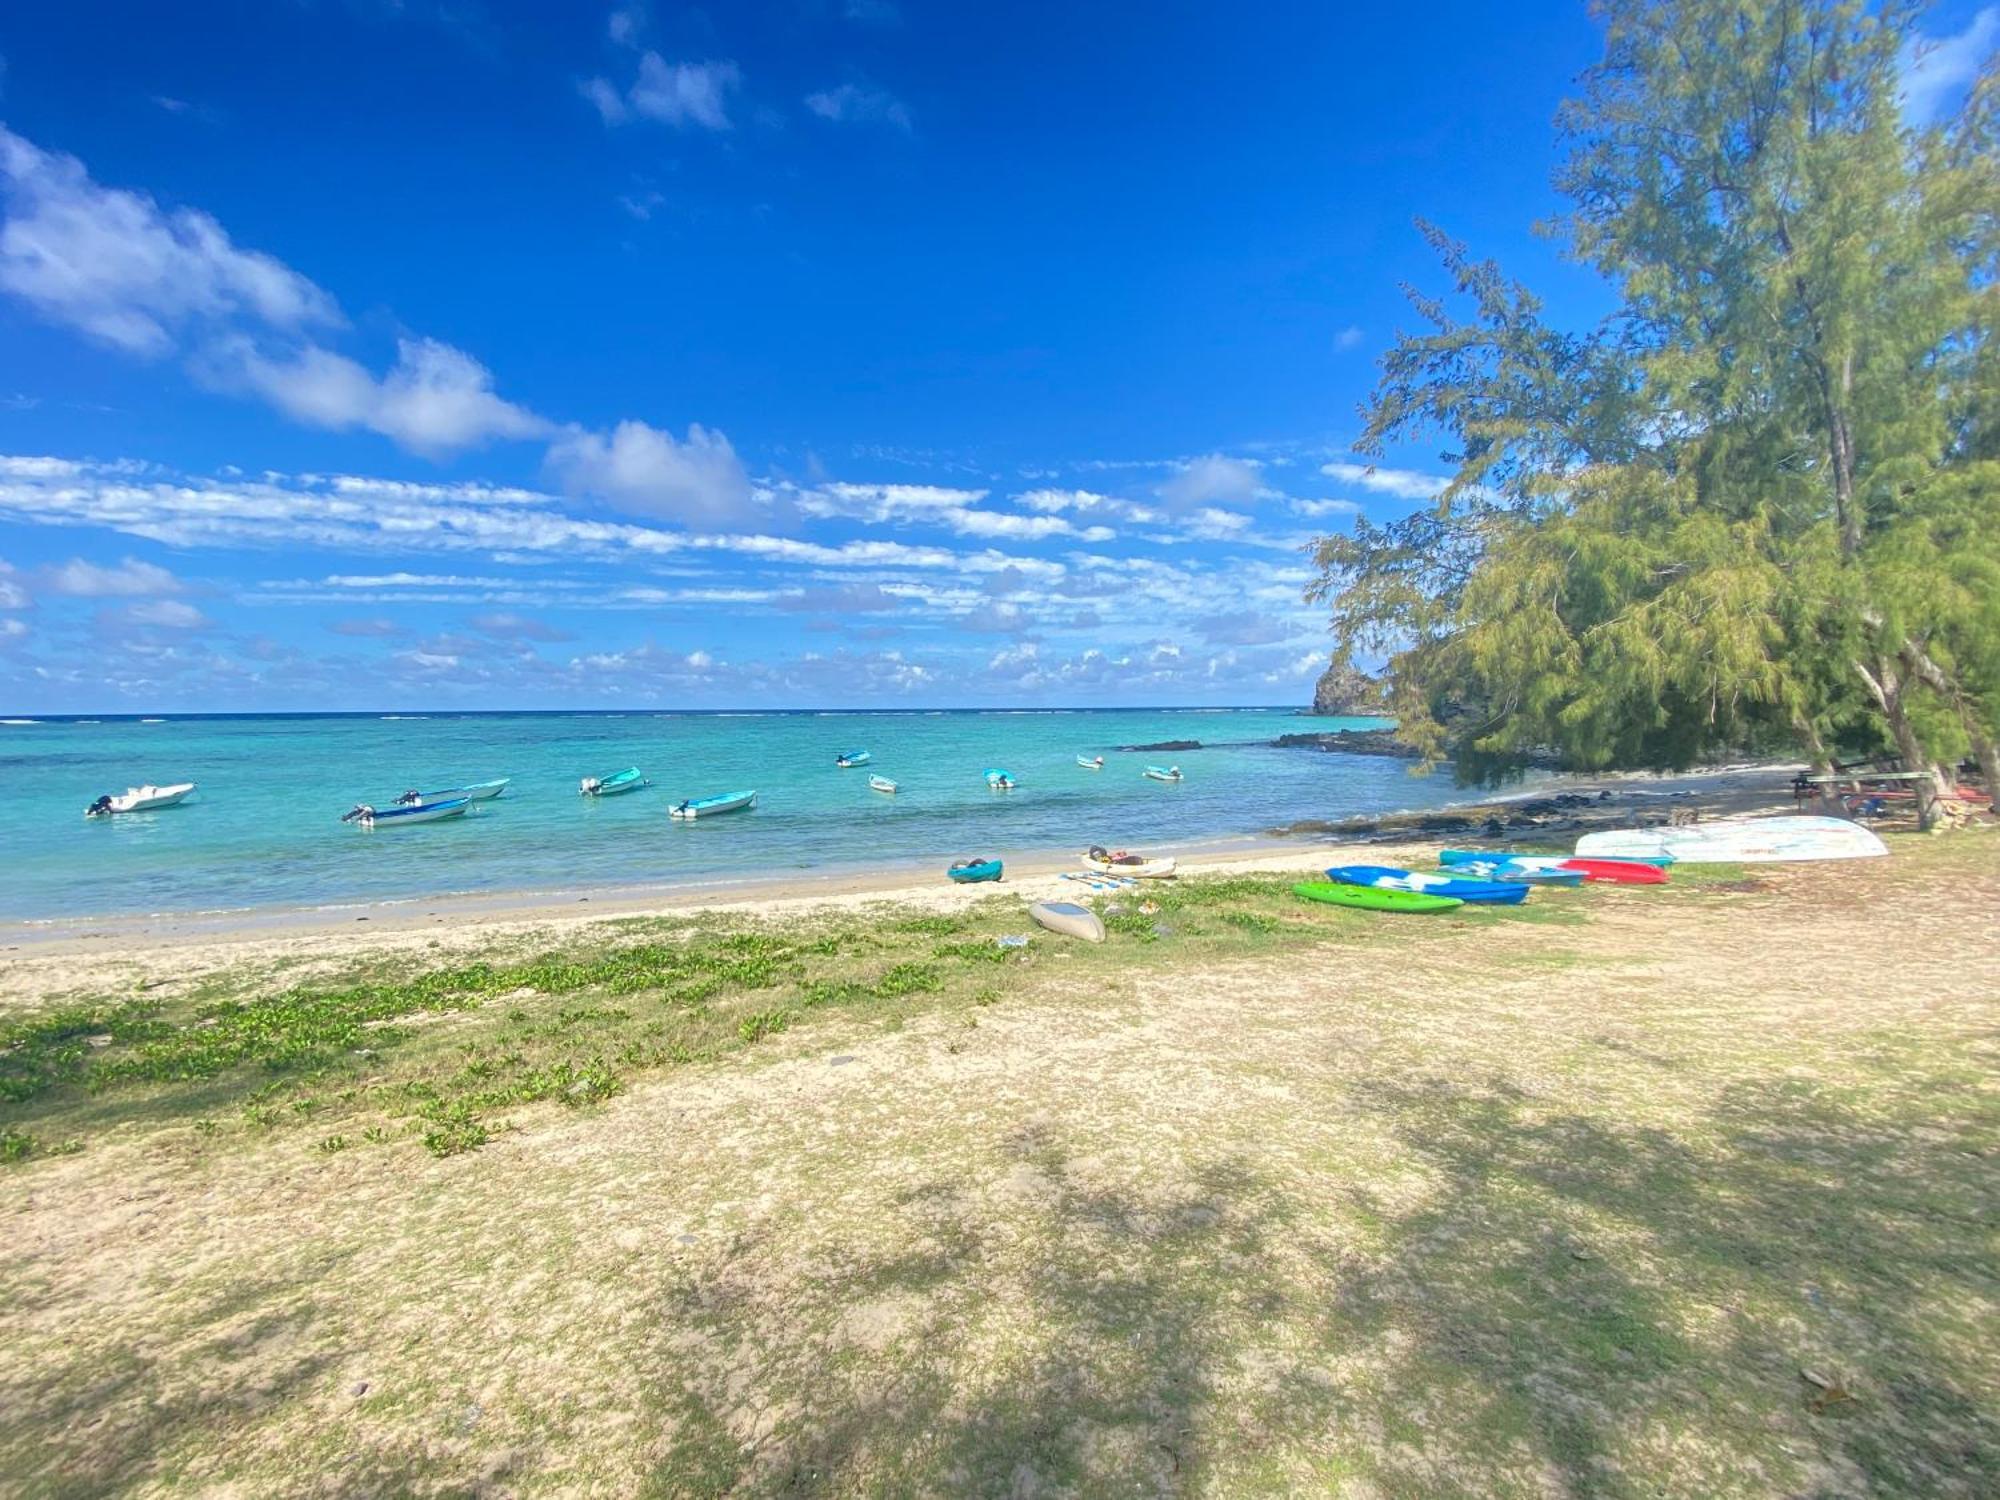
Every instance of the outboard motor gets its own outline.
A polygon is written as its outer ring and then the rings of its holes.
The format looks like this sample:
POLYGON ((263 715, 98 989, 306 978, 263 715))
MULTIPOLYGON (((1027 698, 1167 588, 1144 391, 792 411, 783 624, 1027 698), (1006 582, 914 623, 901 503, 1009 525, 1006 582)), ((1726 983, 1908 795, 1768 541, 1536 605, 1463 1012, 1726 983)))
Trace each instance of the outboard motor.
POLYGON ((86 817, 95 817, 108 815, 112 811, 110 794, 103 794, 89 805, 86 811, 86 817))
POLYGON ((422 802, 422 793, 415 789, 408 789, 396 799, 396 806, 416 805, 422 802))
POLYGON ((602 787, 602 782, 600 778, 588 776, 581 779, 579 786, 580 794, 587 795, 595 794, 602 787))
POLYGON ((345 823, 359 820, 368 821, 374 819, 375 811, 371 805, 359 804, 342 816, 341 821, 345 823))

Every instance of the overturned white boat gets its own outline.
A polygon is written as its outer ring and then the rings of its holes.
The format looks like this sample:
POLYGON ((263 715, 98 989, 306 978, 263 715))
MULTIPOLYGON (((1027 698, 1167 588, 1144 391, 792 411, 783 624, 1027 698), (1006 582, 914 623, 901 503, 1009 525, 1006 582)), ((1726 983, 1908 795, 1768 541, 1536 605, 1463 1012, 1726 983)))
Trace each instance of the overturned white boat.
POLYGON ((151 784, 129 788, 121 795, 103 794, 86 809, 86 817, 108 816, 112 814, 150 811, 177 805, 197 789, 193 782, 162 786, 151 784))

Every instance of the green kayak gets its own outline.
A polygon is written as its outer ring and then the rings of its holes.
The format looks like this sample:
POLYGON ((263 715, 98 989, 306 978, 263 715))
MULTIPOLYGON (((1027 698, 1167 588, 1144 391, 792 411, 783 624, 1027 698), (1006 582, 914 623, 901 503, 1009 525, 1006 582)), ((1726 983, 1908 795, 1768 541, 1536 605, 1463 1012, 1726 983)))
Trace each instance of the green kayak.
POLYGON ((1401 890, 1325 882, 1304 882, 1291 887, 1294 895, 1306 900, 1361 909, 1411 913, 1436 912, 1463 905, 1461 899, 1401 890))

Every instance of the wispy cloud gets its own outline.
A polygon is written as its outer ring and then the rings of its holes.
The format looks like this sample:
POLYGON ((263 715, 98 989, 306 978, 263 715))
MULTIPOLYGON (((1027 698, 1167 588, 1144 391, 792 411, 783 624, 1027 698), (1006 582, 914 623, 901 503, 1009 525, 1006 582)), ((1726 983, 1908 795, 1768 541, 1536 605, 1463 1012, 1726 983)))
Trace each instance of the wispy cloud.
POLYGON ((50 593, 77 598, 157 597, 182 593, 184 585, 166 568, 128 557, 116 565, 104 566, 79 558, 49 567, 42 573, 42 584, 50 593))
POLYGON ((1901 61, 1901 93, 1904 116, 1913 125, 1924 126, 1941 119, 1953 102, 1969 87, 2000 44, 2000 7, 1988 6, 1977 11, 1962 31, 1938 38, 1918 33, 1905 47, 1901 61))
POLYGON ((804 102, 808 110, 816 116, 833 122, 857 124, 881 123, 907 134, 913 131, 914 123, 910 109, 904 102, 883 90, 851 82, 807 95, 804 102))
POLYGON ((1320 473, 1329 478, 1373 492, 1410 500, 1435 498, 1450 482, 1446 478, 1409 470, 1336 461, 1321 465, 1320 473))
POLYGON ((1174 475, 1160 485, 1157 492, 1161 501, 1171 509, 1184 510, 1210 503, 1247 503, 1257 495, 1260 485, 1256 467, 1250 463, 1218 454, 1211 454, 1185 461, 1174 475))

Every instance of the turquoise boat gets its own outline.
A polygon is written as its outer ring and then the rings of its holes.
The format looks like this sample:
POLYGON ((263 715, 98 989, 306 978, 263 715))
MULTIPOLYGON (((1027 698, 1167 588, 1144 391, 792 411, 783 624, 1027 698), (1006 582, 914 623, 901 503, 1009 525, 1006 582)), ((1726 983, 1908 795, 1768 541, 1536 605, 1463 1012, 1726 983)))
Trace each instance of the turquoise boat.
POLYGON ((397 806, 425 806, 458 799, 473 801, 489 800, 500 795, 511 782, 511 778, 499 778, 492 780, 443 790, 429 791, 407 790, 396 800, 397 806))
POLYGON ((680 820, 688 820, 744 810, 755 806, 757 792, 753 790, 716 795, 704 798, 684 800, 670 809, 670 817, 680 820))
POLYGON ((1329 868, 1325 873, 1329 882, 1455 898, 1468 903, 1519 904, 1530 894, 1528 884, 1464 876, 1458 874, 1436 875, 1377 865, 1348 865, 1329 868))
POLYGON ((984 773, 984 779, 989 787, 996 790, 1011 790, 1018 784, 1009 771, 998 768, 989 768, 984 773))
POLYGON ((998 882, 1002 877, 1003 862, 996 859, 964 861, 949 867, 946 873, 950 880, 956 883, 998 882))
POLYGON ((1080 754, 1076 756, 1076 763, 1079 767, 1090 770, 1103 770, 1105 762, 1103 755, 1098 755, 1093 757, 1080 754))
POLYGON ((871 759, 870 752, 865 749, 857 749, 841 753, 836 756, 835 764, 839 768, 853 768, 868 764, 871 759))
POLYGON ((638 768, 630 767, 607 776, 583 778, 578 786, 581 795, 595 797, 615 796, 635 791, 649 785, 638 768))
POLYGON ((1169 783, 1179 783, 1183 778, 1183 774, 1178 766, 1164 767, 1148 765, 1142 773, 1146 778, 1169 783))

